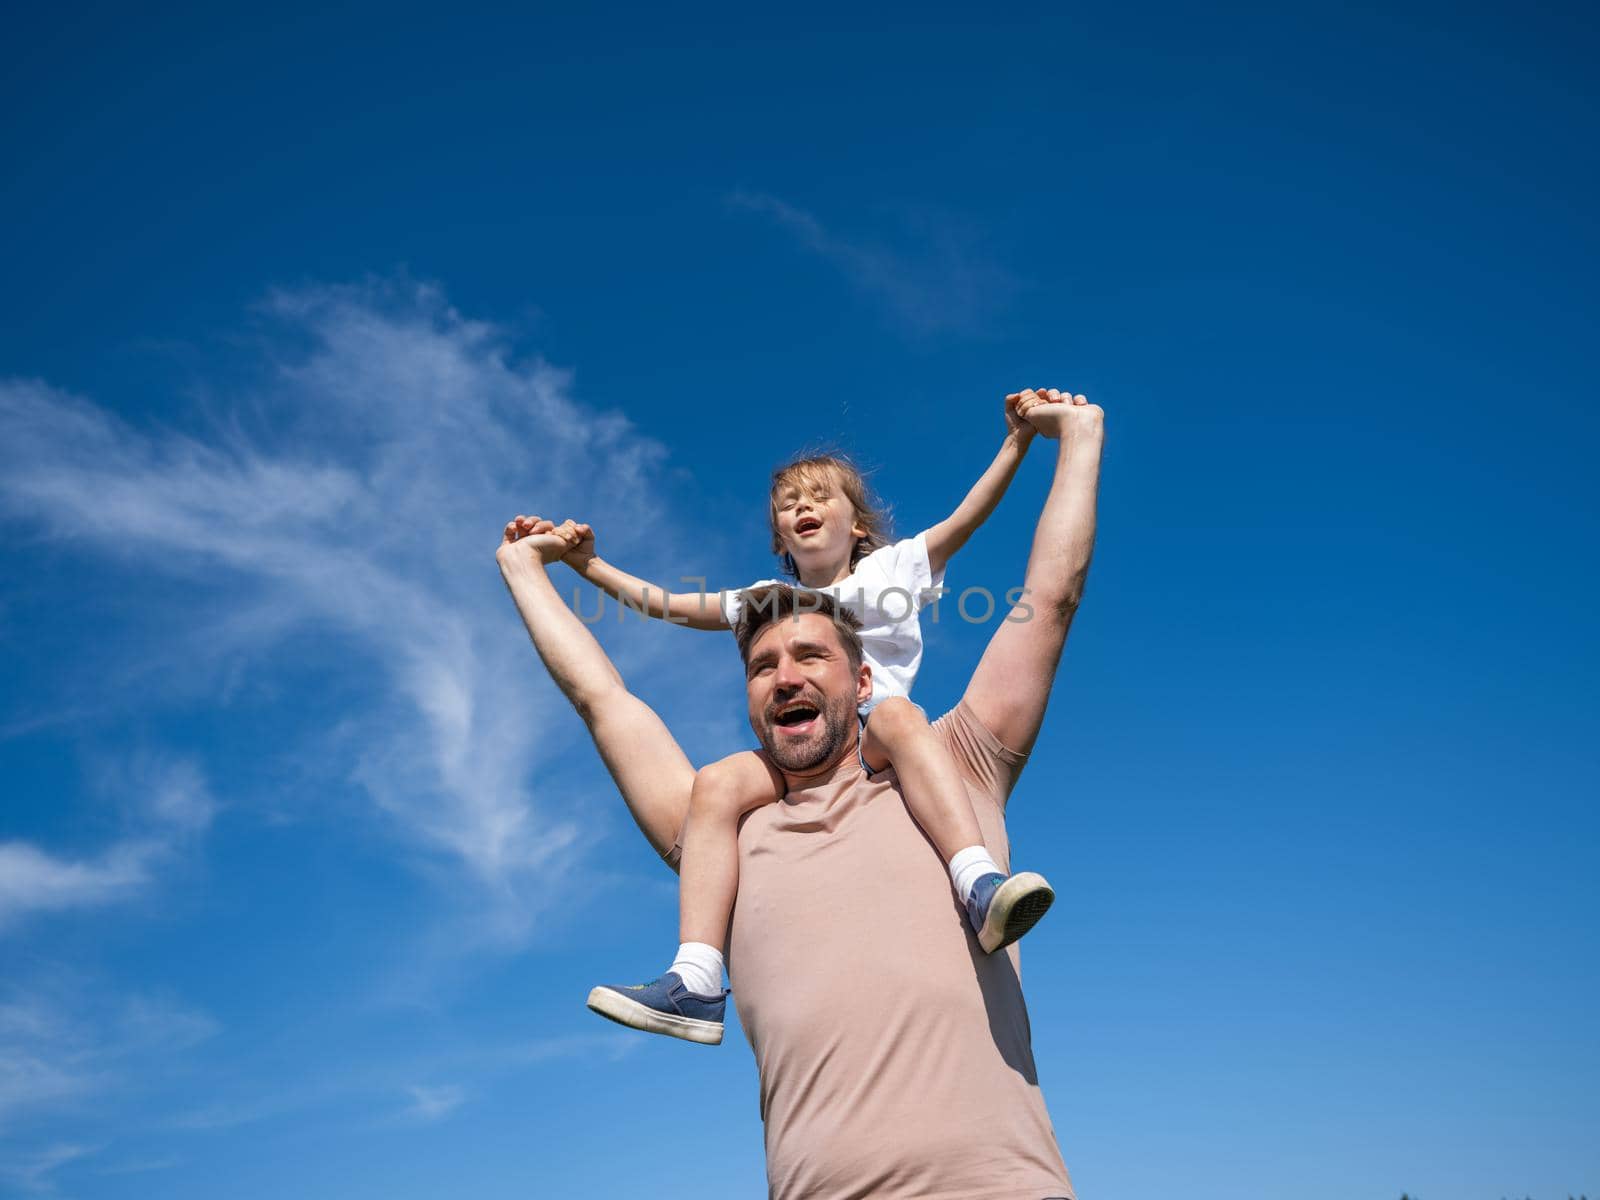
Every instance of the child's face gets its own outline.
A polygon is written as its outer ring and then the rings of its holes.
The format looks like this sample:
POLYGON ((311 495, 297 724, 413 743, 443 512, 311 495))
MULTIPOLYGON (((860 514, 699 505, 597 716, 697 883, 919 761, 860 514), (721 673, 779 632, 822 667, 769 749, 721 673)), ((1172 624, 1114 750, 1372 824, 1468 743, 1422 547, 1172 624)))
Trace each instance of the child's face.
POLYGON ((803 574, 823 572, 834 573, 840 566, 848 567, 856 542, 866 533, 856 522, 855 508, 839 489, 830 487, 807 488, 787 484, 775 495, 778 537, 803 574))

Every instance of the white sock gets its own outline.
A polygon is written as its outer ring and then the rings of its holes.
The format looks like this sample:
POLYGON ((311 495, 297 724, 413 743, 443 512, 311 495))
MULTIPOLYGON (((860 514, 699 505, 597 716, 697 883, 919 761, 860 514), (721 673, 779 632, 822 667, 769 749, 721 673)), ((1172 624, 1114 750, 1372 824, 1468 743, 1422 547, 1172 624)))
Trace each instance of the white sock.
POLYGON ((949 861, 949 871, 953 887, 959 900, 965 904, 970 897, 972 888, 979 878, 992 873, 1004 874, 983 845, 975 845, 958 851, 949 861))
POLYGON ((703 943, 687 942, 680 945, 675 958, 668 970, 678 974, 689 991, 698 995, 717 996, 721 994, 724 968, 723 955, 714 947, 703 943))

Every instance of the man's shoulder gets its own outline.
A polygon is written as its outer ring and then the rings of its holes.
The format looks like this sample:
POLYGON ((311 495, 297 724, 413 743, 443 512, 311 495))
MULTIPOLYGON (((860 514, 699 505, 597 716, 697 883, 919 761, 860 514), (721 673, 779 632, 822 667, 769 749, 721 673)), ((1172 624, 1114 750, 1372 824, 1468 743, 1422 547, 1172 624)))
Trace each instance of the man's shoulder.
POLYGON ((1028 756, 1004 745, 963 699, 931 723, 934 732, 949 751, 971 786, 988 795, 1002 808, 1028 756))

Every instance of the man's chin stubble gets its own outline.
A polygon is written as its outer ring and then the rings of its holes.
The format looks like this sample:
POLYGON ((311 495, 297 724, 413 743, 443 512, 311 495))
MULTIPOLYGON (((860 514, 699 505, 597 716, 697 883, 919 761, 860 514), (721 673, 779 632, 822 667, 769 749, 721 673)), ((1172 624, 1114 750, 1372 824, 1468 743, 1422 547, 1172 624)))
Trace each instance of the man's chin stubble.
POLYGON ((814 769, 830 761, 838 754, 848 735, 848 722, 833 719, 833 714, 825 714, 825 732, 815 749, 799 747, 788 748, 781 752, 769 724, 766 737, 762 739, 765 748, 777 766, 783 771, 798 774, 814 769), (794 757, 789 754, 790 748, 795 752, 794 757))

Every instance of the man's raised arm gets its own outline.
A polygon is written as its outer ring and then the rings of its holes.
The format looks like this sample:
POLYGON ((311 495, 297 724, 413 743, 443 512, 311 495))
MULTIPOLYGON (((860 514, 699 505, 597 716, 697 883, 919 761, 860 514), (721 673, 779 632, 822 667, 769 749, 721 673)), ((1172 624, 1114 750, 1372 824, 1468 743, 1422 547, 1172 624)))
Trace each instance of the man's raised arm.
POLYGON ((1037 526, 1024 580, 1025 593, 993 636, 963 697, 978 720, 1009 748, 1024 753, 1030 752, 1041 725, 1066 636, 1084 588, 1094 542, 1096 501, 1103 436, 1103 410, 1082 397, 1056 390, 1028 390, 1008 398, 1040 434, 1058 441, 1055 477, 1037 526))
POLYGON ((559 526, 541 518, 520 516, 508 524, 495 558, 537 651, 549 673, 587 725, 596 746, 642 833, 663 857, 672 848, 686 817, 695 770, 655 711, 627 691, 622 678, 591 633, 561 599, 548 575, 548 566, 578 544, 581 536, 571 520, 559 526))

